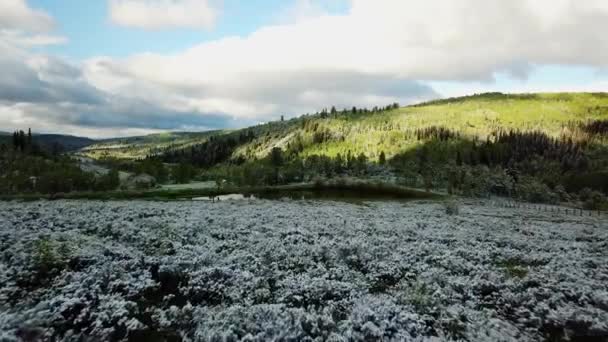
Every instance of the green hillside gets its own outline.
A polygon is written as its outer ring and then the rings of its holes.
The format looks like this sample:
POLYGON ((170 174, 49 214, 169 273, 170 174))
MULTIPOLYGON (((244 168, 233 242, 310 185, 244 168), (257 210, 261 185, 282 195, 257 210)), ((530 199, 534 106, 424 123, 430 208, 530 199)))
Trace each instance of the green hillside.
POLYGON ((230 157, 261 158, 267 155, 273 147, 289 148, 293 145, 303 146, 300 156, 319 154, 333 156, 346 154, 349 150, 354 154, 364 153, 373 160, 377 159, 382 150, 390 157, 419 145, 415 132, 429 127, 443 127, 469 137, 477 137, 482 140, 492 133, 501 130, 541 131, 552 137, 560 137, 573 123, 608 119, 608 93, 570 93, 509 95, 497 93, 491 93, 458 98, 440 100, 396 109, 375 111, 371 109, 365 111, 349 109, 332 113, 303 116, 283 122, 275 122, 233 131, 217 131, 198 133, 168 133, 123 139, 113 139, 87 147, 83 152, 92 157, 142 158, 147 155, 179 150, 206 142, 211 137, 237 138, 244 133, 252 132, 255 138, 237 146, 230 157))
POLYGON ((553 137, 559 137, 571 123, 591 120, 608 119, 608 96, 601 94, 561 94, 505 95, 491 94, 446 100, 374 113, 352 114, 352 110, 334 117, 322 118, 318 116, 299 119, 284 125, 277 123, 269 125, 267 135, 257 138, 251 143, 237 149, 236 154, 261 157, 275 146, 286 148, 288 143, 297 143, 301 139, 304 146, 303 155, 321 154, 330 156, 345 155, 350 149, 353 154, 365 153, 370 159, 377 159, 382 150, 390 157, 408 150, 420 144, 415 134, 416 130, 432 127, 443 127, 469 137, 477 137, 484 141, 494 131, 515 129, 525 131, 539 130, 553 137))

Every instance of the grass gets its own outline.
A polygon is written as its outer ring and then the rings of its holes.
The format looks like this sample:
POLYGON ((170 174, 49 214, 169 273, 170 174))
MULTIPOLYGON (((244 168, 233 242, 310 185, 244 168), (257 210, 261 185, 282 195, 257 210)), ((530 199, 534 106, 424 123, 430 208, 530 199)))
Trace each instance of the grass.
POLYGON ((497 262, 497 266, 503 270, 508 277, 515 278, 525 278, 529 272, 528 265, 515 259, 509 259, 497 262))
POLYGON ((196 189, 205 189, 212 188, 216 187, 216 183, 213 181, 208 181, 204 182, 193 182, 185 184, 171 184, 161 185, 162 190, 175 190, 196 189))

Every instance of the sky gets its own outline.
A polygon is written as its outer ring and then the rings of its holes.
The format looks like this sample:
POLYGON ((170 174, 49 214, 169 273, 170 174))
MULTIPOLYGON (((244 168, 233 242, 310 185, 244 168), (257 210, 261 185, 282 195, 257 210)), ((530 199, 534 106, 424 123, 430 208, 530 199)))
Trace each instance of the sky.
POLYGON ((222 128, 236 128, 317 111, 332 106, 340 108, 383 106, 395 102, 405 105, 432 99, 492 91, 511 92, 608 91, 608 1, 602 0, 273 0, 255 1, 213 0, 0 0, 0 132, 31 127, 34 132, 68 134, 98 138, 147 134, 162 131, 197 131, 222 128))

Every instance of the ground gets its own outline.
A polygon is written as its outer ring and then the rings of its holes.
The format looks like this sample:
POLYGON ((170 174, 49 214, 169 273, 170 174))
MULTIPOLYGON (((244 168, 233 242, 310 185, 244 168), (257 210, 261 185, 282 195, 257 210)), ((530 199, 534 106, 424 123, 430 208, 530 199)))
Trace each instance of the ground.
POLYGON ((261 341, 270 340, 303 341, 392 340, 432 341, 455 340, 484 341, 606 341, 608 337, 608 219, 500 207, 481 202, 460 204, 459 214, 449 216, 440 202, 373 202, 362 205, 336 202, 244 200, 229 202, 125 202, 63 201, 20 203, 0 203, 0 342, 22 339, 78 341, 85 335, 93 340, 170 341, 261 341))

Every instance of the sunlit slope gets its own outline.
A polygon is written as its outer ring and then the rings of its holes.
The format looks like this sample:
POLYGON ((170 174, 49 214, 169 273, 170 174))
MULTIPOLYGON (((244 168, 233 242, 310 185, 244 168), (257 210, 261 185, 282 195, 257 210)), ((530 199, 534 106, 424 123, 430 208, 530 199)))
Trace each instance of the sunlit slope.
POLYGON ((371 158, 376 158, 382 150, 389 156, 419 144, 415 131, 433 127, 444 127, 468 137, 477 137, 484 139, 493 132, 512 129, 526 131, 538 130, 555 137, 560 136, 570 125, 591 120, 608 119, 608 94, 572 93, 560 93, 558 94, 537 94, 515 95, 488 94, 444 100, 375 113, 352 114, 351 110, 333 117, 324 118, 313 116, 296 120, 293 124, 276 130, 238 149, 237 153, 253 152, 257 157, 263 156, 273 146, 287 148, 302 141, 303 146, 302 155, 320 154, 334 156, 339 153, 344 155, 350 150, 352 154, 364 153, 371 158))

